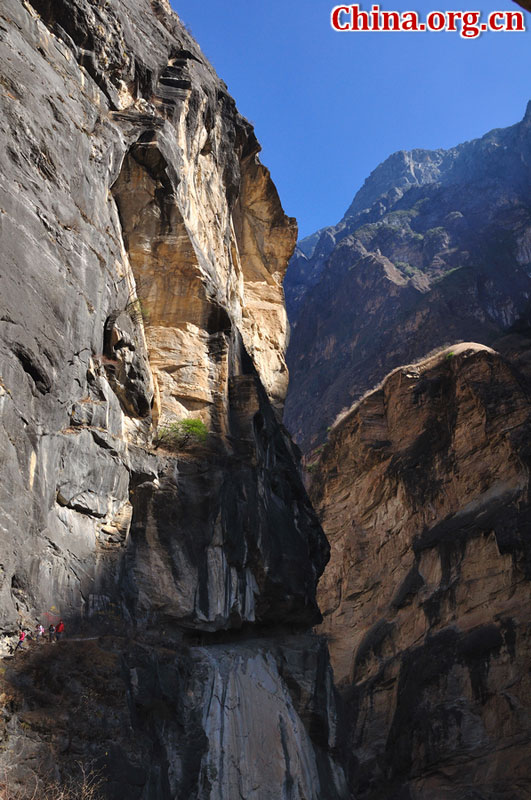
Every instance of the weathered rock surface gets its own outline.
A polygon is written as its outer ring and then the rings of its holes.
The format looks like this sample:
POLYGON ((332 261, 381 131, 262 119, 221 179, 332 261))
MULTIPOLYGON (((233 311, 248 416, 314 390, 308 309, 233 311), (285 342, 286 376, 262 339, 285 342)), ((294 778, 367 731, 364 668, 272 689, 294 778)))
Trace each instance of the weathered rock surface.
MULTIPOLYGON (((95 555, 96 535, 129 505, 129 488, 146 480, 157 494, 158 475, 168 473, 165 460, 139 454, 131 445, 149 444, 152 433, 151 408, 159 425, 191 415, 202 418, 217 441, 217 462, 236 460, 251 482, 238 481, 237 493, 258 492, 259 477, 277 484, 273 471, 292 470, 285 507, 280 488, 275 507, 293 529, 298 564, 306 540, 312 555, 301 602, 308 610, 308 622, 317 612, 310 595, 304 594, 323 565, 327 550, 292 467, 292 455, 268 404, 281 405, 286 379, 283 351, 285 327, 281 279, 294 242, 295 224, 284 216, 268 172, 257 161, 258 146, 252 130, 174 14, 144 4, 132 10, 124 4, 53 3, 36 0, 34 6, 12 0, 2 8, 3 85, 2 150, 2 393, 4 437, 3 527, 8 555, 11 541, 18 540, 18 554, 5 557, 5 574, 49 568, 58 556, 54 542, 77 529, 92 529, 92 539, 82 535, 87 555, 95 555), (299 502, 301 525, 296 528, 292 512, 299 502), (142 18, 145 42, 138 38, 142 18)), ((55 577, 28 586, 28 612, 65 604, 55 577)), ((250 579, 246 553, 236 556, 242 572, 226 582, 245 581, 251 594, 275 572, 271 564, 261 564, 262 576, 250 579)), ((221 512, 213 509, 204 529, 209 543, 218 527, 215 549, 223 549, 224 521, 215 522, 221 512)), ((258 569, 262 523, 252 521, 254 572, 258 569)), ((77 602, 68 611, 81 613, 88 597, 79 576, 70 578, 79 590, 77 602)), ((200 487, 204 495, 227 496, 221 477, 200 487)), ((17 620, 17 610, 5 585, 4 622, 17 620)), ((237 513, 230 534, 245 549, 237 513)), ((273 488, 260 494, 264 506, 273 488)))
POLYGON ((285 216, 267 170, 259 163, 255 134, 196 45, 165 1, 6 0, 0 9, 0 243, 2 258, 0 285, 0 647, 5 655, 20 628, 65 619, 69 634, 128 633, 139 647, 113 641, 107 659, 97 648, 89 670, 76 674, 65 642, 59 688, 48 669, 49 648, 9 667, 1 690, 21 689, 4 720, 0 765, 32 791, 35 776, 48 765, 61 773, 77 760, 103 765, 107 797, 171 798, 175 797, 339 798, 344 796, 333 731, 335 712, 325 646, 297 632, 319 621, 315 586, 328 557, 328 546, 299 477, 296 452, 279 420, 287 384, 284 350, 287 328, 281 280, 296 240, 296 223, 285 216), (186 418, 199 418, 210 431, 206 443, 179 453, 157 445, 156 431, 186 418), (241 640, 180 652, 183 635, 241 630, 241 640), (158 649, 145 653, 141 643, 155 630, 154 643, 173 646, 172 665, 166 672, 158 649), (142 675, 138 690, 120 674, 120 658, 142 675), (293 643, 275 643, 275 630, 291 625, 293 643), (132 735, 116 744, 119 730, 143 730, 140 745, 132 735), (87 724, 78 734, 71 729, 82 710, 87 724), (230 699, 241 687, 247 694, 239 706, 230 699), (269 641, 250 640, 267 628, 269 641), (248 756, 238 764, 242 739, 248 756))
POLYGON ((297 250, 285 280, 287 304, 293 328, 288 355, 291 378, 285 416, 286 424, 306 452, 323 441, 337 414, 382 380, 395 367, 424 357, 428 352, 461 341, 475 341, 490 345, 525 312, 531 292, 531 102, 523 120, 510 128, 492 131, 482 138, 448 150, 396 152, 372 172, 338 226, 322 230, 317 242, 310 236, 297 250))
POLYGON ((331 559, 318 592, 335 675, 348 707, 349 785, 357 798, 473 798, 496 800, 528 797, 531 784, 531 692, 529 666, 531 571, 529 486, 531 414, 529 383, 513 365, 491 349, 477 344, 460 344, 421 363, 397 369, 347 413, 332 430, 310 490, 331 544, 331 559))
POLYGON ((192 459, 171 460, 166 470, 160 469, 155 483, 150 477, 139 482, 132 493, 133 519, 122 586, 124 602, 136 624, 147 624, 154 613, 167 622, 205 630, 216 630, 251 622, 271 625, 288 622, 309 626, 321 619, 315 600, 315 586, 328 557, 328 547, 294 466, 294 458, 288 438, 278 425, 264 393, 253 374, 232 379, 231 409, 235 421, 230 430, 235 452, 206 453, 192 459))
POLYGON ((66 642, 57 646, 41 645, 33 655, 22 656, 8 667, 2 680, 2 699, 6 707, 0 725, 0 734, 12 757, 11 785, 33 785, 35 760, 41 759, 44 767, 52 768, 53 753, 74 775, 80 758, 109 777, 105 784, 106 796, 115 800, 123 798, 157 800, 176 798, 248 798, 254 800, 331 800, 347 796, 343 773, 335 762, 338 740, 334 692, 326 645, 319 637, 282 635, 272 639, 249 639, 243 643, 181 645, 178 649, 156 645, 149 646, 102 638, 99 642, 66 642))

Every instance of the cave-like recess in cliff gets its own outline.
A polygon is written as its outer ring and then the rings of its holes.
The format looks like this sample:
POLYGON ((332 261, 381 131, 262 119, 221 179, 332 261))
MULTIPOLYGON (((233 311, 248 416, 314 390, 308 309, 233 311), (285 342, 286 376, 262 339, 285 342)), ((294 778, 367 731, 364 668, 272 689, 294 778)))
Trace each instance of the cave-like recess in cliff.
POLYGON ((227 372, 228 340, 232 324, 226 309, 208 295, 205 278, 201 271, 196 251, 176 200, 176 187, 170 178, 168 163, 160 150, 155 131, 147 131, 131 147, 125 157, 118 178, 112 188, 120 219, 125 250, 135 279, 130 305, 135 316, 142 320, 158 390, 155 408, 155 421, 159 418, 162 396, 169 415, 177 418, 191 413, 200 416, 209 428, 219 433, 226 427, 220 402, 209 389, 227 372))

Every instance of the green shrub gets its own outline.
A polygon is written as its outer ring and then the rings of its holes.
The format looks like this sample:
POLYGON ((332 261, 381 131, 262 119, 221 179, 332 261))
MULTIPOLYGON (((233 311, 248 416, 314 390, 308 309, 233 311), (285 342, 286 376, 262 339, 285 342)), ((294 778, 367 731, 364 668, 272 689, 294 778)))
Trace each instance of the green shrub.
POLYGON ((189 418, 170 423, 166 426, 160 428, 154 441, 156 445, 161 445, 171 449, 181 449, 191 444, 200 444, 206 441, 208 434, 208 430, 205 424, 199 418, 189 418))
POLYGON ((129 301, 126 308, 127 312, 134 323, 139 323, 142 321, 145 325, 149 324, 150 318, 150 313, 145 302, 141 298, 136 298, 130 301, 129 301))

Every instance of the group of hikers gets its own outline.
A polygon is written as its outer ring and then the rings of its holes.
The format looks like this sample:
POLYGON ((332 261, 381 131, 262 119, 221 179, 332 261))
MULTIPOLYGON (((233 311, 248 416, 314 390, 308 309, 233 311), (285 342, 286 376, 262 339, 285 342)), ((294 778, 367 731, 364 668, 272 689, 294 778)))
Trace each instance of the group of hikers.
MULTIPOLYGON (((15 648, 14 652, 23 648, 26 641, 34 639, 38 642, 42 642, 46 641, 46 632, 44 626, 40 623, 38 623, 33 634, 31 631, 27 631, 23 629, 20 630, 18 642, 15 648)), ((62 618, 57 625, 50 624, 47 631, 48 639, 51 644, 54 641, 58 642, 64 634, 65 628, 62 618)))

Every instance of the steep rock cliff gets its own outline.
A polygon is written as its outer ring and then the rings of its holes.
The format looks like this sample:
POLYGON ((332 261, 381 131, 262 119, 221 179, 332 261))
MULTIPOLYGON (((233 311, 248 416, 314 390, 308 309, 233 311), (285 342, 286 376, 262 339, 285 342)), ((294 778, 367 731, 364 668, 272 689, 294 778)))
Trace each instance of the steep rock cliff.
POLYGON ((372 172, 338 226, 322 230, 317 242, 310 237, 298 248, 285 278, 287 304, 293 327, 288 356, 291 378, 286 407, 286 423, 306 452, 323 441, 336 415, 384 378, 395 367, 423 357, 431 351, 459 341, 476 341, 489 345, 526 310, 531 292, 531 217, 531 102, 522 121, 509 128, 492 131, 482 138, 448 150, 396 152, 372 172))
POLYGON ((311 493, 331 544, 331 559, 318 591, 336 679, 348 707, 349 783, 357 798, 438 798, 496 800, 526 797, 531 783, 529 756, 531 744, 529 663, 531 566, 529 489, 531 405, 530 382, 508 361, 486 346, 464 343, 422 362, 395 370, 334 426, 313 479, 311 493))
POLYGON ((259 163, 256 135, 166 1, 6 0, 0 10, 0 235, 2 255, 0 298, 0 453, 3 480, 0 489, 0 634, 3 654, 13 645, 19 628, 65 620, 83 668, 77 672, 67 642, 18 656, 4 670, 1 769, 31 794, 35 781, 70 770, 76 760, 103 768, 105 797, 175 798, 179 797, 338 798, 345 792, 336 758, 335 706, 325 648, 318 638, 295 632, 319 621, 315 586, 328 557, 328 546, 299 478, 296 452, 279 421, 287 383, 284 349, 287 327, 281 280, 296 240, 296 222, 285 217, 267 169, 259 163), (207 442, 186 448, 162 433, 184 418, 199 418, 209 431, 207 442), (83 640, 107 634, 93 645, 83 640))

